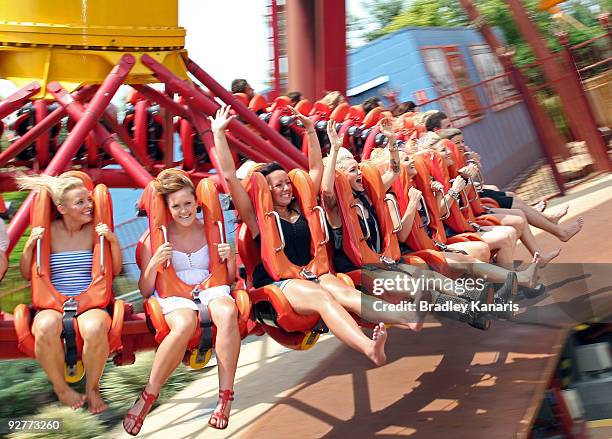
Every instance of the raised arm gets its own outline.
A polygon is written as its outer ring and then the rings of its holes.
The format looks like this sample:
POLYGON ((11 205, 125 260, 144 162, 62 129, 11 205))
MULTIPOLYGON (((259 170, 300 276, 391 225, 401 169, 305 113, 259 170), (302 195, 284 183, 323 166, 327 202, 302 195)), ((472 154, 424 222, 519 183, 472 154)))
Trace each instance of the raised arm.
POLYGON ((391 126, 391 122, 387 117, 380 122, 381 128, 381 133, 387 137, 388 141, 387 147, 390 153, 390 161, 388 170, 382 174, 382 179, 385 190, 385 193, 391 187, 400 174, 400 161, 398 148, 396 143, 397 137, 391 126))
POLYGON ((288 107, 291 111, 300 121, 306 130, 308 137, 308 152, 309 174, 313 182, 315 193, 318 193, 321 186, 321 182, 323 177, 323 167, 322 154, 319 140, 314 127, 312 120, 308 117, 302 114, 293 107, 288 107))
POLYGON ((410 187, 408 195, 409 201, 405 212, 401 220, 402 228, 398 234, 398 240, 403 243, 408 237, 411 232, 417 208, 421 195, 421 191, 414 187, 410 187))
POLYGON ((237 178, 235 165, 229 149, 225 133, 228 125, 236 116, 229 116, 230 106, 222 106, 217 112, 215 118, 209 117, 214 136, 215 146, 215 150, 220 168, 221 174, 228 184, 233 203, 236 208, 241 219, 247 226, 253 237, 259 236, 259 230, 254 209, 249 196, 239 179, 237 178))
POLYGON ((343 138, 338 137, 336 130, 336 121, 330 120, 327 125, 327 132, 330 143, 330 150, 324 170, 321 189, 321 193, 324 207, 326 211, 332 227, 338 227, 340 222, 337 201, 334 192, 335 170, 338 152, 343 143, 343 138))

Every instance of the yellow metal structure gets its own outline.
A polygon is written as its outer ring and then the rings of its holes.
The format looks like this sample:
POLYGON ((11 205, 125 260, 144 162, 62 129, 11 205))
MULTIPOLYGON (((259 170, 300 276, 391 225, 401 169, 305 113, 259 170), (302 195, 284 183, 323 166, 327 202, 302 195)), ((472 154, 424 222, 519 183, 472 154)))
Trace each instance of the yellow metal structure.
MULTIPOLYGON (((186 71, 181 55, 184 50, 185 30, 178 26, 178 0, 0 0, 0 78, 11 80, 18 86, 22 86, 34 80, 38 81, 44 91, 48 82, 59 81, 66 89, 73 90, 85 83, 101 83, 123 53, 130 52, 139 60, 142 53, 146 52, 179 76, 187 79, 186 71)), ((149 70, 138 61, 127 78, 125 83, 134 84, 157 82, 149 70)))

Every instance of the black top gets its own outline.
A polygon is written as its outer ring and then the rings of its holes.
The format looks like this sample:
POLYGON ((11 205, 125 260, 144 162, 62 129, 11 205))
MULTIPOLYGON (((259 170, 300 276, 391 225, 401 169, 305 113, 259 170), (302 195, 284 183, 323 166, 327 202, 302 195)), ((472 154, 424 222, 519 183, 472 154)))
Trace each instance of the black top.
MULTIPOLYGON (((281 218, 281 225, 285 243, 284 252, 290 262, 298 266, 303 266, 308 264, 311 259, 311 236, 307 221, 301 213, 295 223, 290 222, 281 218)), ((258 288, 273 283, 274 279, 269 275, 261 261, 254 269, 253 274, 253 287, 258 288)), ((261 250, 261 234, 254 239, 257 246, 261 250)))
MULTIPOLYGON (((330 231, 332 235, 334 242, 333 265, 337 273, 345 273, 359 269, 352 262, 346 254, 342 247, 342 243, 343 233, 342 228, 335 229, 330 226, 330 231)), ((381 251, 382 241, 379 224, 375 212, 368 199, 362 193, 354 195, 362 201, 364 209, 369 213, 367 221, 370 232, 370 236, 367 241, 368 245, 374 252, 378 253, 381 251)), ((360 225, 363 235, 366 235, 365 221, 359 214, 358 216, 360 225)))

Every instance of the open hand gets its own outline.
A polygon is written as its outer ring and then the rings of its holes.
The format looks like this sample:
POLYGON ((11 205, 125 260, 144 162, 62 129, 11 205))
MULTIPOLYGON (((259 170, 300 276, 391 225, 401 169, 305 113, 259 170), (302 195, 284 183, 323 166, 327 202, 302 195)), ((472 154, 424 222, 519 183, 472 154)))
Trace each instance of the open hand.
POLYGON ((211 128, 213 132, 224 132, 227 128, 229 124, 232 120, 236 118, 236 115, 229 116, 229 111, 231 110, 231 106, 221 105, 221 107, 217 110, 215 118, 209 117, 211 128))

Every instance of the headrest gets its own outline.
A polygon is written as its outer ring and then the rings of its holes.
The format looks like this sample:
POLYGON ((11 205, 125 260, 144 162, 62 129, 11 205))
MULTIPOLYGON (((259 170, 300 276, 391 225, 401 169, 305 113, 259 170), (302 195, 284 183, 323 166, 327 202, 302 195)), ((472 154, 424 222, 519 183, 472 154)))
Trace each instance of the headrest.
POLYGON ((307 115, 311 113, 313 106, 312 102, 306 99, 304 99, 299 102, 298 103, 295 107, 296 110, 305 115, 307 115))
POLYGON ((94 187, 94 184, 90 176, 84 172, 76 170, 70 170, 60 175, 65 176, 69 176, 78 178, 82 180, 84 185, 87 189, 89 191, 93 191, 94 187))
POLYGON ((249 104, 249 99, 246 93, 233 93, 234 97, 241 102, 246 106, 250 105, 249 104))
POLYGON ((255 94, 249 103, 249 108, 255 112, 265 111, 268 105, 266 100, 263 96, 259 94, 255 94))
POLYGON ((345 102, 344 102, 340 104, 331 112, 330 119, 332 119, 336 121, 336 122, 340 122, 344 120, 349 112, 350 108, 349 104, 345 102))
POLYGON ((328 117, 330 113, 330 109, 328 105, 321 101, 316 101, 309 115, 313 115, 317 114, 322 116, 326 118, 328 117))
POLYGON ((346 119, 350 119, 356 121, 357 123, 361 123, 361 122, 365 117, 365 113, 362 106, 361 105, 357 105, 355 106, 351 106, 345 118, 346 119))
POLYGON ((383 110, 379 107, 372 109, 365 117, 363 121, 363 126, 364 124, 366 128, 374 127, 373 126, 377 124, 381 117, 381 114, 383 110))

